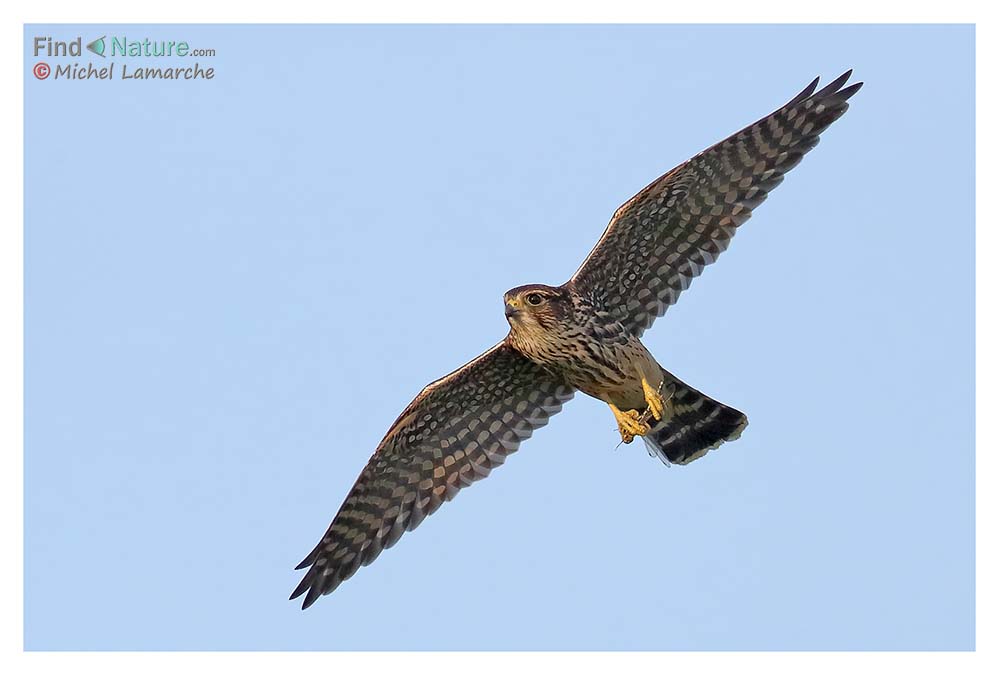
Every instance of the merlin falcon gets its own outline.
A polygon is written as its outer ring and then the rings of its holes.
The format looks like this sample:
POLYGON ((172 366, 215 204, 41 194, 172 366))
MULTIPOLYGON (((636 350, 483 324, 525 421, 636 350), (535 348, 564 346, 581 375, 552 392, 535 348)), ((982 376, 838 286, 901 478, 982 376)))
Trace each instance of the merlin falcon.
POLYGON ((687 464, 742 433, 748 422, 746 415, 699 392, 663 368, 640 340, 643 333, 728 246, 738 227, 817 143, 822 132, 848 109, 848 100, 863 84, 846 85, 850 70, 817 92, 818 78, 780 109, 684 162, 650 184, 615 212, 601 239, 570 280, 559 286, 534 284, 511 289, 503 296, 510 332, 499 344, 450 374, 426 386, 394 422, 357 479, 321 541, 296 569, 309 568, 290 598, 304 595, 303 610, 334 589, 467 486, 487 476, 580 390, 608 404, 624 444, 640 436, 651 454, 667 463, 687 464))

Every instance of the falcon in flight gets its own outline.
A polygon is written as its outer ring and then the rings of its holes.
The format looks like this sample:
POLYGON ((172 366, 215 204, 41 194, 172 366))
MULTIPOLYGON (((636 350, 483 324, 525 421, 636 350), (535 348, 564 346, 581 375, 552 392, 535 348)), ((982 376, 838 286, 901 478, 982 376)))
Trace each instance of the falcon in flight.
POLYGON ((465 487, 485 477, 579 390, 607 403, 625 444, 640 436, 651 453, 667 463, 687 464, 724 442, 736 439, 747 425, 746 415, 699 392, 663 368, 640 340, 641 335, 727 247, 736 230, 819 139, 819 135, 848 109, 848 101, 863 83, 846 86, 850 70, 817 92, 818 77, 783 107, 683 163, 650 184, 616 211, 599 242, 571 279, 558 287, 536 284, 513 288, 503 296, 510 333, 498 344, 454 372, 426 386, 394 422, 355 483, 321 541, 296 569, 309 568, 290 598, 304 595, 303 610, 346 580, 465 487))

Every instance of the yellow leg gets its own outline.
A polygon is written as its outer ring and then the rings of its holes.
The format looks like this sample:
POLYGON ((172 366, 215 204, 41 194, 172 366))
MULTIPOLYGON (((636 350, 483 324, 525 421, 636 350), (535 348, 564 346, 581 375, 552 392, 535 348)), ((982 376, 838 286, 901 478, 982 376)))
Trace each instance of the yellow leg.
POLYGON ((648 411, 656 421, 662 420, 664 414, 666 401, 661 394, 664 382, 661 380, 657 387, 653 388, 643 376, 642 383, 645 399, 648 407, 648 411))
POLYGON ((609 404, 618 424, 620 435, 621 433, 622 442, 626 444, 631 442, 635 436, 643 435, 651 430, 650 425, 643 419, 643 415, 634 410, 622 411, 613 404, 609 404))

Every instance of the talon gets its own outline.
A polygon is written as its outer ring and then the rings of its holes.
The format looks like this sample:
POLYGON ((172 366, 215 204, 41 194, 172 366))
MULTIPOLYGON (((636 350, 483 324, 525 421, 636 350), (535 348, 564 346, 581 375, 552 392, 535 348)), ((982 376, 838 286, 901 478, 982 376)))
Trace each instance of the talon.
POLYGON ((657 421, 662 420, 665 412, 665 399, 662 397, 661 392, 664 384, 664 380, 660 382, 657 388, 653 388, 643 376, 642 383, 645 398, 647 405, 647 412, 657 421))
POLYGON ((613 405, 610 405, 618 424, 618 429, 623 443, 627 444, 632 442, 635 436, 644 435, 650 431, 651 427, 647 422, 643 412, 641 414, 634 410, 622 411, 613 405))

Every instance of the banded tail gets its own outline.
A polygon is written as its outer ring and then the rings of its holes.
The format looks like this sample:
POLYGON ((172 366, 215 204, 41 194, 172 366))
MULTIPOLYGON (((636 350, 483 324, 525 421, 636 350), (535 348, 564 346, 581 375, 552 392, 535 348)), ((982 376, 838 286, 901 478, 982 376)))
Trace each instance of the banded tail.
POLYGON ((686 464, 699 458, 724 442, 737 439, 748 424, 748 418, 740 411, 714 400, 679 380, 669 372, 663 370, 664 380, 662 395, 667 401, 665 418, 654 425, 651 431, 642 437, 651 456, 657 456, 665 463, 686 464))

